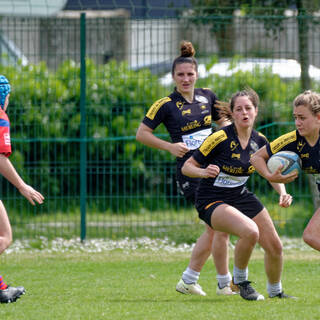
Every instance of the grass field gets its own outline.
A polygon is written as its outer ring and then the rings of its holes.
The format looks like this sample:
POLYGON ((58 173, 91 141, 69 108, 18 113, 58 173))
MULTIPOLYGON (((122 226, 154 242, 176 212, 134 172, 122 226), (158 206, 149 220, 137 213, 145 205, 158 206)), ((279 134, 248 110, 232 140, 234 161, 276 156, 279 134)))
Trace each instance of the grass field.
MULTIPOLYGON (((224 297, 215 295, 215 271, 211 261, 207 262, 201 275, 200 283, 207 293, 207 297, 189 296, 180 294, 175 291, 176 284, 189 261, 190 249, 185 250, 161 248, 154 244, 145 249, 141 245, 131 245, 124 242, 120 249, 106 244, 101 251, 78 245, 77 249, 58 249, 53 247, 49 250, 16 250, 1 257, 1 272, 11 285, 24 285, 28 293, 15 303, 0 305, 0 319, 42 319, 108 319, 116 320, 120 319, 141 320, 162 319, 166 320, 175 319, 260 319, 276 319, 280 320, 299 319, 320 319, 320 284, 319 279, 320 267, 319 260, 320 254, 311 250, 285 249, 285 264, 283 276, 283 285, 286 292, 300 298, 296 300, 276 300, 268 298, 264 301, 254 302, 245 301, 240 296, 224 297)), ((256 282, 255 287, 266 296, 266 280, 263 263, 263 254, 260 249, 255 249, 249 268, 249 278, 256 282)), ((232 258, 229 265, 232 269, 232 258)))

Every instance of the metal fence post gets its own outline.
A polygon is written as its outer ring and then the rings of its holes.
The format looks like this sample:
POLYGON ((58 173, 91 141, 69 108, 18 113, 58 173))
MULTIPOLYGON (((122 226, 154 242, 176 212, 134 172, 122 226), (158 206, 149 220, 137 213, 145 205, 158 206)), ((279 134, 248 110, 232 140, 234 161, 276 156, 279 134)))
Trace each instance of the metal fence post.
POLYGON ((84 241, 86 237, 86 204, 87 182, 86 176, 87 166, 87 152, 86 129, 86 56, 86 14, 81 12, 80 21, 80 113, 81 117, 80 124, 80 200, 81 222, 81 241, 84 241))

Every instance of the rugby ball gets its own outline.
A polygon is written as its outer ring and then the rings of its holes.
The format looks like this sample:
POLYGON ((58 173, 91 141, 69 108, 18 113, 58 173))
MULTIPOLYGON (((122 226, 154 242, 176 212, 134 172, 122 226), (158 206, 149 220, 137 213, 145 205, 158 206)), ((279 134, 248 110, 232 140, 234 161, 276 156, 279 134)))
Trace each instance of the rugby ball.
POLYGON ((281 174, 285 175, 294 171, 300 172, 301 168, 301 160, 299 156, 295 152, 287 151, 281 151, 277 153, 276 153, 270 157, 267 163, 267 166, 270 172, 273 173, 282 165, 283 167, 281 171, 281 174))

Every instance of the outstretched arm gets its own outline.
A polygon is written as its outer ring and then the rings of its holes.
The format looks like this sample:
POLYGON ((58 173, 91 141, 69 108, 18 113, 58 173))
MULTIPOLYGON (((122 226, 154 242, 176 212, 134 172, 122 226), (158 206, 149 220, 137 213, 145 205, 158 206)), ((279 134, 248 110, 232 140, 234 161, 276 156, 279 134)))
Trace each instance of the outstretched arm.
POLYGON ((9 182, 13 184, 26 199, 33 205, 35 205, 35 201, 40 204, 43 203, 44 198, 42 194, 37 191, 30 186, 25 183, 16 171, 9 159, 4 155, 0 153, 0 174, 4 176, 9 182))
POLYGON ((153 130, 143 123, 141 123, 137 131, 136 136, 137 141, 138 141, 150 147, 158 149, 165 150, 169 152, 173 155, 177 157, 183 157, 189 150, 185 143, 181 142, 175 143, 171 143, 167 141, 161 139, 157 137, 153 134, 153 130))

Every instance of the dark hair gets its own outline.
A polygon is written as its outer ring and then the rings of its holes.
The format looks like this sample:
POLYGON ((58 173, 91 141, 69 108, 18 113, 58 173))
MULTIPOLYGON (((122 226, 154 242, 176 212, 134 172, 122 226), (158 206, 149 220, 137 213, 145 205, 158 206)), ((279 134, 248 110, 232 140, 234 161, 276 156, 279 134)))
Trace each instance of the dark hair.
POLYGON ((305 91, 294 99, 293 104, 294 107, 301 106, 301 105, 307 107, 311 112, 314 115, 318 114, 320 111, 320 95, 317 93, 310 90, 306 90, 308 91, 305 91))
POLYGON ((232 113, 234 108, 235 102, 238 97, 248 97, 250 101, 251 101, 255 108, 257 108, 259 104, 259 97, 257 93, 252 89, 250 88, 246 88, 245 90, 239 91, 232 95, 230 102, 230 103, 219 101, 216 102, 215 105, 217 107, 219 114, 221 118, 226 118, 230 120, 232 120, 232 113))
POLYGON ((198 71, 198 64, 195 58, 194 59, 195 51, 195 50, 191 42, 187 41, 183 41, 180 43, 180 47, 181 55, 178 57, 173 61, 172 70, 172 75, 174 75, 174 73, 175 69, 178 64, 187 63, 189 63, 195 66, 195 70, 198 71))

